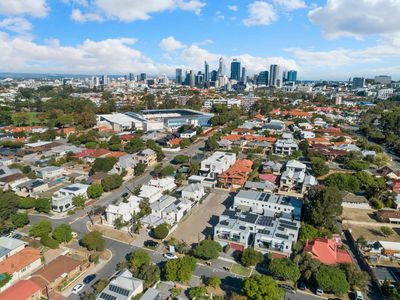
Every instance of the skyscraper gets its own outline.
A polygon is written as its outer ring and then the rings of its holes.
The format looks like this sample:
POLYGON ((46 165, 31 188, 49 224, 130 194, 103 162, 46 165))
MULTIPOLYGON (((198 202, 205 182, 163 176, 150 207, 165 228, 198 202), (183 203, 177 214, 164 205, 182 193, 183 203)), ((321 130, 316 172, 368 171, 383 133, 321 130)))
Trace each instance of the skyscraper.
POLYGON ((269 77, 270 75, 269 84, 271 86, 276 87, 280 87, 282 82, 282 78, 280 78, 280 69, 279 65, 271 65, 270 68, 269 77))
POLYGON ((363 77, 354 77, 352 83, 353 90, 354 89, 363 88, 365 85, 365 78, 363 77))
POLYGON ((245 83, 247 82, 246 73, 246 68, 244 67, 242 67, 241 80, 244 84, 245 83))
POLYGON ((142 82, 146 81, 147 77, 146 73, 141 73, 140 76, 140 81, 144 81, 142 82))
POLYGON ((289 70, 287 73, 287 78, 286 76, 287 81, 292 82, 296 82, 297 80, 297 71, 295 70, 289 70))
POLYGON ((214 82, 217 81, 218 77, 218 72, 215 70, 213 70, 210 74, 210 80, 214 82))
POLYGON ((135 77, 133 73, 129 73, 129 81, 135 81, 135 77))
POLYGON ((108 84, 108 76, 106 75, 102 75, 101 79, 101 83, 103 86, 107 86, 108 84))
POLYGON ((223 57, 222 57, 219 59, 219 63, 218 76, 222 76, 226 75, 226 70, 225 63, 223 57))
POLYGON ((231 63, 231 75, 230 79, 240 81, 241 65, 240 61, 236 60, 238 59, 233 59, 233 61, 231 63))
POLYGON ((205 61, 204 66, 204 81, 207 82, 209 81, 209 63, 208 65, 207 61, 205 61))
POLYGON ((195 85, 195 75, 193 70, 190 70, 189 75, 189 85, 192 87, 196 86, 195 85))
POLYGON ((177 68, 176 71, 176 76, 175 80, 177 84, 182 84, 183 78, 182 76, 183 72, 182 74, 182 70, 181 68, 177 68))
POLYGON ((263 71, 261 72, 260 72, 257 78, 257 85, 262 86, 268 86, 268 82, 269 72, 267 71, 263 71))

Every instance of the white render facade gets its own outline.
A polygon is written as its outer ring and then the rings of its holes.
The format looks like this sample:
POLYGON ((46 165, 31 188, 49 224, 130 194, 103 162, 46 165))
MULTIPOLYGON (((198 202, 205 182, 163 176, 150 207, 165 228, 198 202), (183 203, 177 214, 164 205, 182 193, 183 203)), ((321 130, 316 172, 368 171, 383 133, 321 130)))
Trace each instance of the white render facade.
POLYGON ((82 184, 78 183, 75 183, 62 188, 53 194, 52 199, 52 210, 60 212, 65 211, 70 209, 74 206, 72 202, 72 201, 75 196, 82 196, 86 198, 87 198, 87 190, 89 186, 89 185, 82 184))

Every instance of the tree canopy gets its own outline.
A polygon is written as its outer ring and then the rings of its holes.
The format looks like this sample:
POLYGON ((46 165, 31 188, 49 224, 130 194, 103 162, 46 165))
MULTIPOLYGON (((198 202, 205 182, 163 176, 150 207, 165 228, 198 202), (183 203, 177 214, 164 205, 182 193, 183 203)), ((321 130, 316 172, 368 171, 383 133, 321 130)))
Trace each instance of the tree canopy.
POLYGON ((245 279, 244 279, 243 283, 242 290, 247 297, 254 300, 263 300, 267 299, 272 300, 283 300, 284 292, 278 286, 276 282, 270 276, 260 275, 253 275, 245 279))

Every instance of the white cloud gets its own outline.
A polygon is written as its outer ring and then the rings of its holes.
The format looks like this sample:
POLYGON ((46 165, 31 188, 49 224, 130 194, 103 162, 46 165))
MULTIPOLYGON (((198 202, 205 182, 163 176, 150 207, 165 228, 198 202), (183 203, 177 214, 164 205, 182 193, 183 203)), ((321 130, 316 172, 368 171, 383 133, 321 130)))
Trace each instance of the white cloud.
POLYGON ((25 34, 30 31, 32 30, 32 24, 24 18, 20 17, 9 17, 11 18, 7 18, 0 21, 0 28, 4 28, 10 31, 12 31, 21 34, 25 34))
POLYGON ((0 15, 11 16, 25 15, 29 15, 33 17, 42 17, 46 16, 49 10, 45 0, 0 0, 0 15))
POLYGON ((276 5, 280 6, 287 11, 291 11, 307 7, 305 2, 302 0, 273 0, 273 1, 276 5))
POLYGON ((243 20, 243 22, 245 26, 249 26, 268 25, 274 22, 278 19, 278 16, 275 10, 272 5, 266 2, 262 1, 256 1, 248 5, 248 8, 249 16, 247 19, 243 20))
POLYGON ((311 22, 321 27, 326 37, 331 39, 341 37, 354 37, 359 39, 365 36, 387 34, 400 32, 400 26, 397 18, 400 14, 400 1, 396 0, 360 0, 356 1, 340 0, 328 0, 325 6, 320 6, 310 11, 308 15, 311 22))
POLYGON ((132 47, 136 40, 128 38, 108 39, 100 41, 95 41, 87 39, 77 46, 62 46, 56 39, 47 44, 39 44, 27 38, 20 36, 13 37, 3 32, 0 32, 0 65, 4 71, 11 72, 43 72, 44 68, 47 72, 92 74, 109 73, 113 73, 118 74, 132 72, 147 72, 151 74, 165 73, 172 74, 174 71, 174 67, 161 64, 157 64, 151 59, 145 56, 139 51, 132 47))
POLYGON ((162 50, 167 53, 170 53, 182 48, 186 46, 181 42, 175 39, 175 37, 171 36, 163 39, 162 39, 159 45, 162 50))
POLYGON ((229 5, 227 6, 228 10, 230 10, 236 12, 238 11, 238 6, 236 5, 229 5))
POLYGON ((99 15, 95 13, 82 13, 80 9, 73 9, 72 13, 71 14, 71 19, 77 22, 84 23, 84 22, 93 21, 103 21, 103 18, 99 15))
POLYGON ((98 21, 104 19, 114 19, 125 22, 130 22, 138 20, 148 20, 151 16, 151 14, 178 9, 188 11, 192 11, 199 15, 202 9, 206 4, 200 0, 161 0, 112 0, 114 1, 106 0, 93 0, 87 5, 83 5, 82 8, 79 12, 75 12, 76 16, 75 17, 79 22, 88 21, 98 21))

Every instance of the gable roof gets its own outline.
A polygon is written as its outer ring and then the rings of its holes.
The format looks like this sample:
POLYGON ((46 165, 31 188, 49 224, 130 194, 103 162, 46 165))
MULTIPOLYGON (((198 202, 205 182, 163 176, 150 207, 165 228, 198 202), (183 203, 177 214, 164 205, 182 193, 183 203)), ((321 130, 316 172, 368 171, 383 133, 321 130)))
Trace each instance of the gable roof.
POLYGON ((29 247, 25 248, 19 252, 9 257, 5 260, 1 262, 0 263, 0 272, 2 273, 6 273, 10 275, 14 274, 14 273, 19 271, 33 263, 38 260, 40 260, 40 251, 37 249, 29 247))
POLYGON ((31 299, 31 297, 40 291, 40 286, 31 280, 20 280, 15 284, 10 287, 0 294, 0 300, 24 300, 31 299))
POLYGON ((312 258, 319 260, 322 264, 330 265, 342 263, 353 263, 352 258, 348 250, 339 249, 337 246, 337 243, 335 239, 316 238, 312 241, 307 241, 303 251, 311 254, 312 258))

